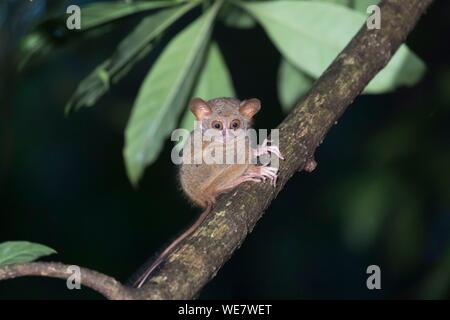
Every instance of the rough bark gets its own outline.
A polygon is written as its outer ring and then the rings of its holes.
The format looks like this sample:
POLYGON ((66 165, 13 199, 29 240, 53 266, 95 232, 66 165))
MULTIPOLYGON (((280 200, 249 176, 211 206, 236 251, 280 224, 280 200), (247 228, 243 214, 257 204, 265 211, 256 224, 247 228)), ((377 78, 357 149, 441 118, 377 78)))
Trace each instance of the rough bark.
MULTIPOLYGON (((304 169, 309 171, 315 167, 313 157, 316 149, 322 142, 326 134, 373 77, 387 64, 394 53, 404 41, 432 0, 383 0, 380 5, 382 17, 382 25, 380 30, 368 30, 365 25, 361 29, 320 78, 316 82, 312 89, 279 126, 280 132, 280 150, 286 159, 281 163, 277 187, 273 188, 267 184, 244 184, 219 199, 211 214, 199 229, 176 250, 156 274, 141 289, 123 288, 119 292, 125 292, 125 296, 104 295, 111 298, 150 299, 190 299, 198 295, 199 291, 213 278, 221 267, 241 245, 272 201, 283 188, 287 181, 297 172, 304 169)), ((0 269, 0 280, 9 278, 0 269)))

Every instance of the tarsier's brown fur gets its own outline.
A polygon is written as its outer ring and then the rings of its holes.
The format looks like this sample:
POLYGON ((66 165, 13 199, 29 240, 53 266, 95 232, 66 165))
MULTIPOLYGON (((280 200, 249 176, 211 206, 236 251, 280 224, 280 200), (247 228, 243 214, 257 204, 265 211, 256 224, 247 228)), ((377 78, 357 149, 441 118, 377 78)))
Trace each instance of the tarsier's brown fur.
MULTIPOLYGON (((248 156, 249 143, 247 139, 245 146, 247 146, 244 154, 247 156, 243 164, 236 163, 232 164, 182 164, 180 171, 180 182, 183 190, 194 203, 203 208, 213 203, 218 195, 234 187, 238 178, 242 176, 248 169, 252 165, 248 156)), ((191 103, 191 109, 196 117, 197 121, 202 121, 202 125, 203 129, 212 129, 212 121, 220 121, 223 127, 229 128, 232 121, 238 120, 240 124, 239 129, 246 129, 250 127, 251 120, 254 114, 258 112, 260 107, 259 102, 253 99, 240 107, 241 103, 239 100, 231 98, 218 98, 207 102, 210 109, 204 107, 205 102, 195 99, 191 103)), ((211 147, 211 141, 204 141, 201 149, 195 151, 193 138, 190 140, 191 146, 194 151, 191 155, 195 159, 195 152, 203 152, 208 146, 211 147)), ((224 149, 231 148, 238 146, 231 141, 225 145, 224 149)))
POLYGON ((211 143, 220 143, 225 150, 245 146, 245 150, 240 153, 245 159, 239 162, 231 164, 212 164, 191 162, 182 164, 179 173, 181 187, 190 200, 204 210, 194 224, 169 245, 152 264, 133 284, 138 287, 142 286, 154 270, 163 262, 166 257, 172 253, 176 246, 197 229, 208 215, 218 195, 234 188, 245 181, 260 182, 269 179, 275 186, 277 169, 265 166, 258 166, 251 162, 252 158, 269 152, 274 153, 280 158, 282 157, 276 146, 262 146, 252 150, 247 137, 244 144, 238 144, 232 139, 225 140, 230 130, 250 129, 253 116, 260 110, 260 102, 257 98, 242 101, 232 98, 219 98, 206 101, 199 98, 193 98, 189 106, 199 124, 192 133, 187 143, 191 143, 190 154, 195 159, 195 153, 203 153, 207 147, 211 147, 211 143), (194 146, 193 133, 201 133, 209 129, 221 130, 225 138, 221 141, 203 141, 201 147, 197 150, 194 146))

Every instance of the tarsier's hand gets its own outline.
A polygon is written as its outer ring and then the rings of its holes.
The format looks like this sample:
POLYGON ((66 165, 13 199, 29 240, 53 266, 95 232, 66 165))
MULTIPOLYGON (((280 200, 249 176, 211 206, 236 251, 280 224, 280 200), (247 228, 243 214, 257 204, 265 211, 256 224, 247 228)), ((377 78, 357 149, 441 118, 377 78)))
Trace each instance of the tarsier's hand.
MULTIPOLYGON (((246 181, 265 182, 268 178, 271 184, 275 188, 277 179, 278 168, 269 166, 268 163, 262 166, 251 166, 247 171, 244 176, 250 179, 246 181)), ((284 158, 279 150, 278 146, 267 145, 268 143, 272 143, 272 140, 265 139, 262 144, 256 147, 253 151, 253 156, 257 157, 268 154, 274 154, 280 159, 284 160, 284 158)))

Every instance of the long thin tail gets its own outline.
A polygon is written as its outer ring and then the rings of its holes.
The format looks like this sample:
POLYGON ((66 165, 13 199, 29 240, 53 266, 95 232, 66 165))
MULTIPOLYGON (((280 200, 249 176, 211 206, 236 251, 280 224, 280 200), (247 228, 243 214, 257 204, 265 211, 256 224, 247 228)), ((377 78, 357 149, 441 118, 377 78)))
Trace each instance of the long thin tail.
POLYGON ((132 284, 133 287, 140 288, 147 280, 152 274, 155 269, 169 256, 180 243, 188 237, 200 226, 211 211, 212 207, 212 204, 208 204, 204 211, 200 215, 194 223, 184 232, 173 241, 158 257, 150 266, 150 267, 145 270, 132 284))

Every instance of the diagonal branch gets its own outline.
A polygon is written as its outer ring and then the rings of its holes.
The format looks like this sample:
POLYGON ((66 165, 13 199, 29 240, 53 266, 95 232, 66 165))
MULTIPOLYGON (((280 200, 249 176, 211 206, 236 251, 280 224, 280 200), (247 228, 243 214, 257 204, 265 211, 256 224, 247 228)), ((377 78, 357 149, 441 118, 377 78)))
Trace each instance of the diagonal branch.
MULTIPOLYGON (((140 289, 129 288, 122 285, 112 278, 88 269, 82 269, 82 283, 111 299, 190 299, 196 296, 206 283, 212 279, 221 267, 241 244, 272 201, 288 181, 297 171, 314 169, 313 157, 316 149, 320 144, 329 130, 369 82, 389 61, 433 0, 384 0, 380 3, 382 18, 382 30, 368 30, 364 26, 317 81, 312 89, 280 125, 280 149, 286 159, 281 164, 277 188, 274 189, 267 184, 244 184, 228 194, 221 197, 210 215, 199 229, 176 250, 158 272, 140 289)), ((31 263, 27 264, 5 266, 0 268, 0 280, 30 275, 67 278, 67 266, 57 263, 31 263)))

